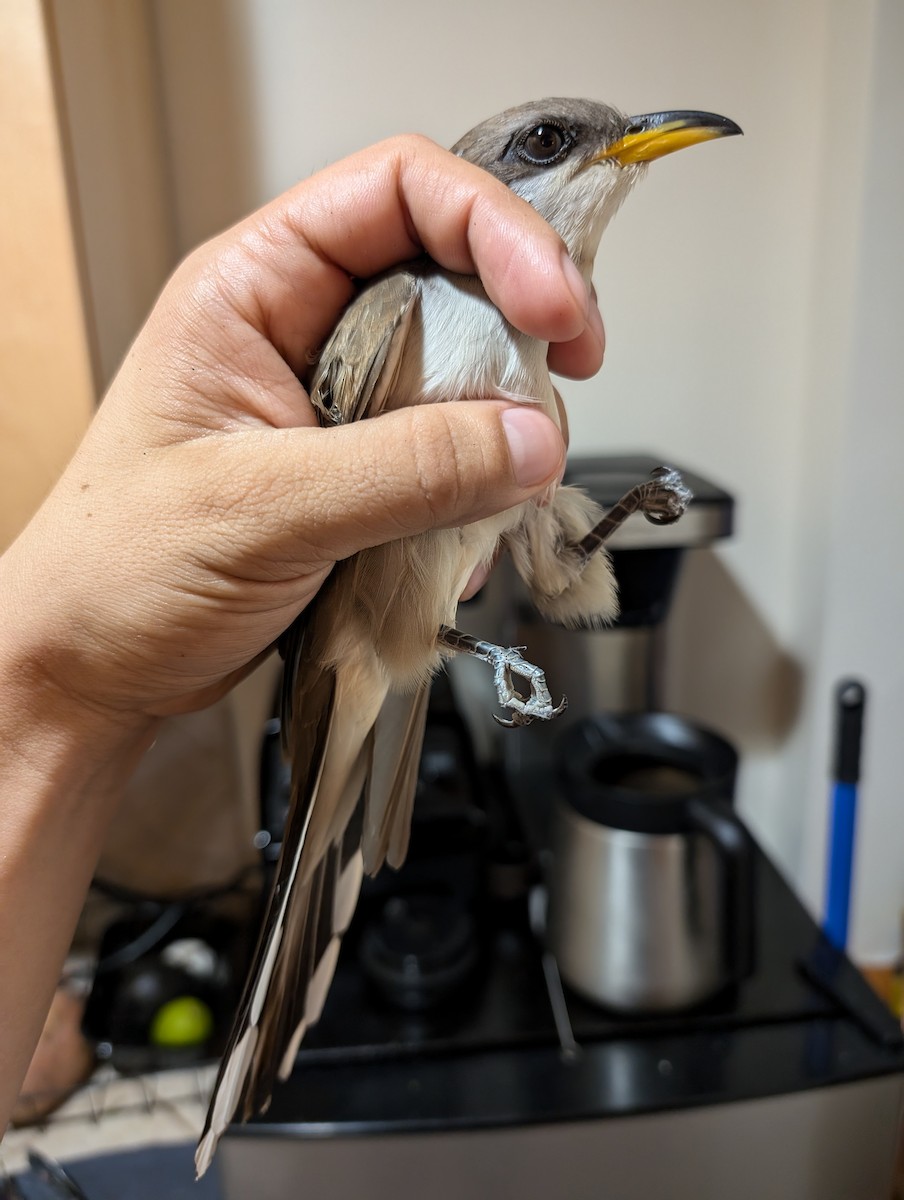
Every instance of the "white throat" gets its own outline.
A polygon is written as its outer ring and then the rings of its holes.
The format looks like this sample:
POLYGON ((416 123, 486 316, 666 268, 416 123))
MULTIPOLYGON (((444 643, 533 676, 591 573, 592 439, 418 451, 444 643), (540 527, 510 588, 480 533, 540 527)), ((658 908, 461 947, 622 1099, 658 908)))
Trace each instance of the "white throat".
POLYGON ((558 169, 543 171, 512 183, 512 189, 535 208, 561 236, 571 256, 588 279, 603 232, 644 170, 641 164, 624 168, 603 162, 575 171, 569 163, 558 169))

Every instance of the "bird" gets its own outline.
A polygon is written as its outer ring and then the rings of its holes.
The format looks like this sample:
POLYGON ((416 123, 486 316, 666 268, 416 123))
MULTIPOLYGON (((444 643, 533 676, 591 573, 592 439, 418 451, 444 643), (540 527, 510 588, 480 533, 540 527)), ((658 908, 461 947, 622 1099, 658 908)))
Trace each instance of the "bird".
MULTIPOLYGON (((336 566, 316 597, 283 638, 282 738, 292 771, 291 803, 268 910, 212 1096, 196 1157, 198 1175, 205 1173, 226 1125, 266 1110, 275 1082, 289 1075, 304 1033, 320 1015, 365 874, 402 863, 406 856, 430 680, 448 655, 467 652, 490 663, 508 726, 554 717, 564 705, 553 703, 542 672, 515 649, 495 646, 455 628, 458 600, 471 576, 506 548, 541 614, 565 625, 603 624, 617 613, 616 584, 603 542, 629 511, 639 509, 654 522, 676 520, 690 498, 677 473, 664 469, 636 487, 607 515, 578 488, 554 485, 540 498, 462 528, 434 530, 360 552, 336 566)), ((491 302, 477 277, 457 274, 424 257, 365 283, 342 316, 304 382, 323 426, 368 418, 403 405, 494 397, 538 407, 560 426, 560 402, 547 368, 547 344, 517 331, 491 302)), ((490 172, 536 209, 557 230, 588 286, 602 232, 651 161, 680 148, 742 132, 734 122, 716 114, 681 109, 629 117, 608 105, 586 99, 547 98, 508 109, 476 126, 452 147, 452 152, 490 172)))

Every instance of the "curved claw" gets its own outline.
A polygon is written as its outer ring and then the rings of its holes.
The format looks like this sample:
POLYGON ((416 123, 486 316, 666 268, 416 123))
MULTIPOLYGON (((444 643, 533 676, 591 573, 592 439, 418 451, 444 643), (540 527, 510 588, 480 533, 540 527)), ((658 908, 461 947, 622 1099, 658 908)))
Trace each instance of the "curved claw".
POLYGON ((513 709, 511 717, 507 719, 496 714, 492 714, 495 721, 501 726, 507 728, 520 728, 529 726, 537 719, 549 720, 559 715, 567 709, 568 704, 567 697, 563 697, 559 705, 554 708, 546 708, 531 715, 518 708, 513 709))
POLYGON ((677 521, 684 513, 667 509, 662 511, 649 511, 644 514, 647 520, 654 525, 668 525, 677 521))
POLYGON ((524 727, 532 723, 532 718, 526 718, 520 713, 515 711, 510 719, 506 719, 496 714, 492 714, 494 721, 499 725, 506 728, 511 728, 524 727))

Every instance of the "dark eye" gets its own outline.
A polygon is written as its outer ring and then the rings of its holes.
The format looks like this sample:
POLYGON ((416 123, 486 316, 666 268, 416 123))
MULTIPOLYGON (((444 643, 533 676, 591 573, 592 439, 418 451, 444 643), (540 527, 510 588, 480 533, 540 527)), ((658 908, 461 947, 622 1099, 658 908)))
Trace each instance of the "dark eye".
POLYGON ((527 161, 535 164, 548 165, 563 156, 571 144, 571 140, 563 129, 555 124, 545 123, 536 126, 523 135, 517 147, 519 155, 527 161))

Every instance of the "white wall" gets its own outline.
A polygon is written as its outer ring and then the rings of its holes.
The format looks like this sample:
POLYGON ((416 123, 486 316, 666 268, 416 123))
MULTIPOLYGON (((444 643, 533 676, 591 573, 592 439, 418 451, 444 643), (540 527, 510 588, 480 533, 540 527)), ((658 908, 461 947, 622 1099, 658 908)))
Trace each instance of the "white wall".
POLYGON ((670 702, 724 729, 745 752, 741 802, 752 823, 814 905, 820 901, 828 691, 840 672, 865 671, 873 687, 854 949, 873 956, 894 949, 904 883, 904 809, 897 801, 896 725, 904 711, 904 689, 895 618, 900 608, 902 555, 896 508, 894 457, 903 431, 892 380, 900 376, 892 330, 904 315, 901 293, 901 9, 896 0, 683 0, 562 0, 558 3, 470 0, 439 6, 403 0, 317 4, 292 0, 155 0, 158 46, 171 158, 177 236, 182 250, 331 159, 388 134, 415 129, 448 144, 476 121, 505 106, 544 94, 589 95, 637 112, 676 106, 725 112, 744 127, 747 137, 700 148, 656 164, 607 235, 596 274, 611 347, 603 374, 592 383, 565 385, 574 445, 580 452, 651 448, 730 487, 738 499, 738 534, 726 548, 693 556, 673 618, 670 702))
MULTIPOLYGON (((901 347, 904 307, 904 138, 895 131, 904 113, 904 9, 898 0, 879 0, 870 27, 871 68, 861 97, 863 110, 855 153, 860 167, 852 256, 853 280, 846 298, 850 313, 843 353, 836 357, 829 339, 813 336, 824 363, 835 361, 834 407, 826 448, 829 486, 820 539, 821 561, 799 587, 801 624, 822 608, 808 638, 813 684, 808 727, 810 757, 820 764, 828 757, 826 700, 832 683, 843 673, 859 674, 870 688, 864 756, 864 777, 853 918, 853 947, 864 958, 877 959, 897 951, 904 882, 904 791, 901 774, 904 661, 900 621, 904 606, 904 526, 901 513, 900 477, 904 435, 904 370, 901 347)), ((801 790, 806 799, 806 838, 801 859, 806 890, 818 893, 826 806, 812 776, 801 790)), ((838 154, 827 154, 827 186, 845 175, 838 154)), ((814 391, 809 415, 815 426, 821 414, 818 392, 814 391)), ((822 464, 811 454, 811 480, 824 473, 822 464)), ((836 149, 846 149, 850 141, 845 135, 835 140, 836 149)), ((849 45, 840 45, 839 64, 842 71, 849 45)), ((824 306, 832 310, 839 300, 832 295, 824 306)), ((833 244, 819 248, 831 255, 833 244)))

